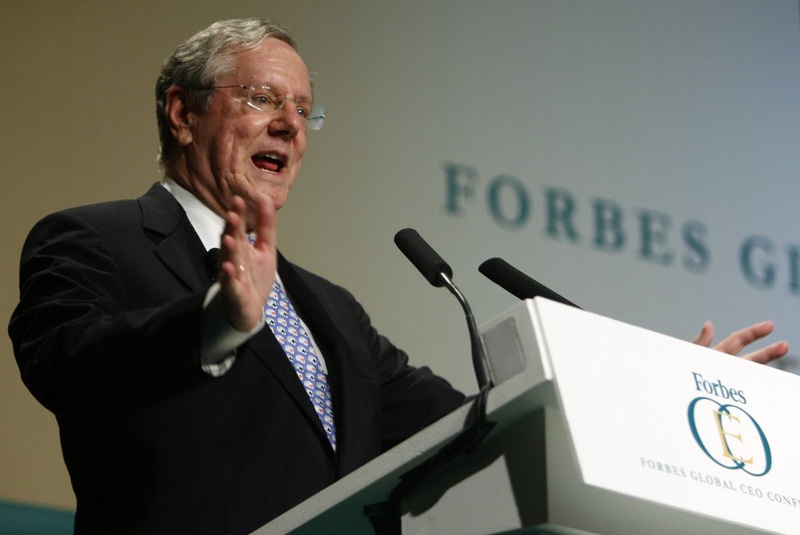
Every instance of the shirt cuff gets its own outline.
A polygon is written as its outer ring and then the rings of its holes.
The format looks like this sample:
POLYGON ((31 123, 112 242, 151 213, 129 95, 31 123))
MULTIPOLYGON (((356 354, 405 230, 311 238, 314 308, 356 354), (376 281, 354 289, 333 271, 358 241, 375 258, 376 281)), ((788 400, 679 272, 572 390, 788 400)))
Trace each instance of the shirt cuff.
POLYGON ((220 294, 221 285, 217 282, 212 285, 207 292, 203 306, 200 354, 202 370, 212 376, 217 377, 224 375, 232 366, 236 359, 236 348, 244 343, 263 328, 265 324, 264 320, 252 330, 248 332, 241 332, 234 328, 226 317, 223 311, 220 294))

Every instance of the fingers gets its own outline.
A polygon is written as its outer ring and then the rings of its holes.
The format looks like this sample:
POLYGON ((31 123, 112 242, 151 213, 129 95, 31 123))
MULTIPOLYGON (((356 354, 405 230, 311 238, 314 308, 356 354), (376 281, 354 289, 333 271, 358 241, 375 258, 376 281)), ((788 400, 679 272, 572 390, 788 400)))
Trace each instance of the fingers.
POLYGON ((760 322, 735 332, 731 334, 717 344, 714 349, 733 355, 736 355, 746 346, 772 333, 774 329, 774 324, 770 321, 760 322))
POLYGON ((272 200, 267 195, 257 199, 253 208, 255 212, 255 226, 254 230, 257 238, 255 244, 256 248, 273 248, 276 246, 277 226, 277 214, 272 200))
POLYGON ((245 247, 248 243, 244 213, 246 209, 244 201, 238 197, 234 197, 231 204, 231 210, 226 214, 225 225, 221 239, 221 269, 224 277, 231 281, 244 276, 247 270, 246 251, 245 247))
MULTIPOLYGON (((715 350, 732 355, 737 355, 747 346, 771 334, 774 330, 774 323, 770 321, 764 321, 750 326, 735 332, 725 338, 713 347, 715 350)), ((789 347, 787 341, 780 341, 741 356, 741 358, 755 362, 765 364, 782 357, 788 353, 789 347)), ((693 343, 709 347, 713 336, 713 327, 710 322, 706 322, 703 326, 700 333, 693 343)))
POLYGON ((231 209, 225 215, 225 223, 222 235, 222 242, 228 241, 222 244, 223 246, 228 245, 234 247, 228 247, 222 252, 230 254, 234 252, 236 242, 245 235, 245 225, 241 207, 237 208, 237 204, 240 199, 234 198, 231 209))
POLYGON ((272 202, 268 198, 258 199, 249 207, 241 197, 234 197, 231 202, 230 211, 226 214, 224 231, 221 237, 221 274, 219 279, 224 312, 232 325, 240 331, 247 332, 257 326, 263 320, 263 305, 273 284, 277 265, 276 238, 276 215, 272 202), (253 222, 252 226, 257 235, 256 243, 251 244, 248 234, 248 221, 253 222))
POLYGON ((694 344, 700 345, 706 347, 710 347, 711 343, 713 339, 713 326, 710 321, 706 321, 702 326, 701 331, 698 335, 693 341, 694 344))
POLYGON ((741 358, 762 364, 766 364, 770 362, 786 355, 789 350, 789 344, 785 341, 780 341, 761 349, 744 355, 741 358))

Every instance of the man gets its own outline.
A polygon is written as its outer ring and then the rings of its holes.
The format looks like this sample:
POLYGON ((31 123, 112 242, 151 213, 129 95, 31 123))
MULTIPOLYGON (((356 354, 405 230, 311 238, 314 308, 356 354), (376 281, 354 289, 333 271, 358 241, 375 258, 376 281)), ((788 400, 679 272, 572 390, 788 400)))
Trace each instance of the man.
POLYGON ((77 533, 248 533, 462 404, 464 396, 424 368, 410 368, 403 353, 372 329, 368 317, 348 292, 283 260, 275 249, 275 211, 282 206, 304 158, 312 93, 308 72, 287 33, 273 24, 250 20, 219 23, 190 39, 165 62, 156 90, 166 184, 156 184, 140 199, 67 210, 44 219, 30 232, 21 263, 21 300, 9 328, 24 381, 40 402, 55 413, 60 427, 63 452, 77 498, 76 529, 77 533), (260 329, 276 272, 320 353, 291 363, 269 328, 260 329), (330 438, 297 372, 318 357, 328 370, 336 434, 330 438), (207 272, 207 249, 221 248, 221 270, 207 272))
MULTIPOLYGON (((21 257, 20 300, 9 327, 22 377, 34 396, 57 416, 62 447, 77 498, 76 533, 248 533, 459 406, 465 397, 426 369, 409 367, 406 355, 373 329, 365 312, 347 291, 286 261, 276 250, 276 210, 282 207, 302 164, 308 127, 318 125, 308 71, 285 29, 257 19, 218 22, 181 45, 165 62, 155 90, 165 179, 136 201, 121 201, 71 209, 46 217, 32 229, 21 257)), ((771 323, 737 332, 723 348, 732 353, 771 330, 771 323)), ((750 356, 762 362, 777 357, 785 348, 776 343, 750 356)), ((697 342, 710 345, 711 331, 706 327, 697 342)))

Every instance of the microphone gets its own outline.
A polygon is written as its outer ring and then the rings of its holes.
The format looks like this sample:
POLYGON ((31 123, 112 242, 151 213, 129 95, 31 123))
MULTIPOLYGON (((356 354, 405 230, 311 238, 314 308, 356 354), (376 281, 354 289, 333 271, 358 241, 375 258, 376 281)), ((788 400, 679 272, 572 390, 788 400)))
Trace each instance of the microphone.
POLYGON ((452 269, 427 243, 414 229, 407 228, 397 232, 394 238, 395 244, 428 281, 432 285, 436 287, 445 286, 458 300, 464 311, 470 336, 473 364, 478 384, 481 390, 492 386, 487 358, 481 341, 478 332, 471 309, 466 299, 452 281, 452 269))
POLYGON ((397 232, 394 238, 395 244, 429 282, 431 284, 436 287, 440 287, 446 284, 442 276, 452 278, 453 274, 451 267, 436 253, 414 229, 407 228, 397 232))
POLYGON ((539 296, 580 309, 582 308, 527 275, 500 258, 491 258, 480 265, 479 270, 483 275, 513 295, 523 300, 539 296))
POLYGON ((204 260, 204 265, 209 278, 211 282, 216 282, 219 275, 221 263, 221 250, 218 248, 211 248, 206 254, 204 260))

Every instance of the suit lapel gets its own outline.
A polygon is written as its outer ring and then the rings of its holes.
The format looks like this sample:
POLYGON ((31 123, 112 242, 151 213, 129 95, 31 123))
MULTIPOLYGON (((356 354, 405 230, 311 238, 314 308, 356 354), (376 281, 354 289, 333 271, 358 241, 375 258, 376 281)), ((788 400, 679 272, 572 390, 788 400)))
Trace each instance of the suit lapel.
POLYGON ((267 367, 293 401, 303 413, 309 424, 315 428, 322 441, 327 444, 327 437, 317 414, 300 379, 285 353, 267 325, 259 333, 249 340, 245 347, 254 353, 257 358, 267 367))
POLYGON ((138 199, 142 212, 143 227, 146 233, 154 237, 156 241, 155 253, 173 274, 190 290, 198 290, 210 284, 210 279, 204 265, 205 249, 202 243, 181 206, 169 192, 159 184, 154 184, 146 194, 138 199))

